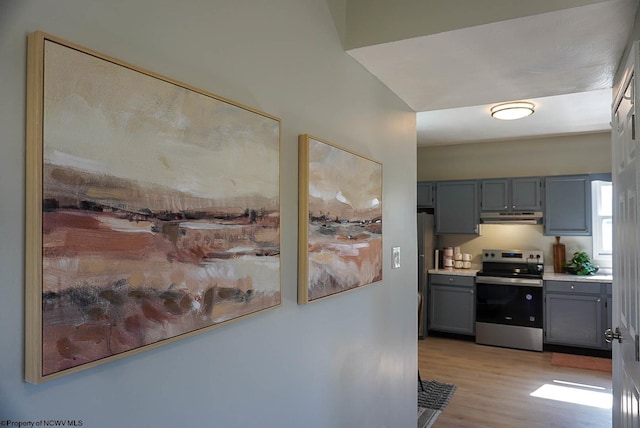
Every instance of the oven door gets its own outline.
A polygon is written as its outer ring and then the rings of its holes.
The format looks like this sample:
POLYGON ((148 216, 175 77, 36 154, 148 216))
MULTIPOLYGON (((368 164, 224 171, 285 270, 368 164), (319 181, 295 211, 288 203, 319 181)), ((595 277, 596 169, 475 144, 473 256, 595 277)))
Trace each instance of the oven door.
POLYGON ((488 277, 476 277, 476 322, 538 328, 543 328, 543 293, 542 280, 533 279, 488 277))

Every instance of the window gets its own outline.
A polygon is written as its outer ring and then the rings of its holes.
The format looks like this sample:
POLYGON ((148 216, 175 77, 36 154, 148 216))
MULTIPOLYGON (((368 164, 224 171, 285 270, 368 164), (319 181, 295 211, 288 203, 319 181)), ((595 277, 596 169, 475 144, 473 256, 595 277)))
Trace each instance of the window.
POLYGON ((602 268, 612 268, 613 235, 612 214, 612 183, 607 181, 592 181, 592 187, 593 209, 592 217, 593 227, 593 261, 602 268))

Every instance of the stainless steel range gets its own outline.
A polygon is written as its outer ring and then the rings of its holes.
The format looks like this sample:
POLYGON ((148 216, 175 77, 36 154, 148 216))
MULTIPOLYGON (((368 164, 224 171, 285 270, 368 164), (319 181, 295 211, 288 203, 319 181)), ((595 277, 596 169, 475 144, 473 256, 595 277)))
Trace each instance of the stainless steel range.
POLYGON ((543 351, 543 273, 544 265, 543 252, 535 250, 483 250, 482 261, 482 269, 476 276, 476 343, 490 345, 538 351, 543 351))

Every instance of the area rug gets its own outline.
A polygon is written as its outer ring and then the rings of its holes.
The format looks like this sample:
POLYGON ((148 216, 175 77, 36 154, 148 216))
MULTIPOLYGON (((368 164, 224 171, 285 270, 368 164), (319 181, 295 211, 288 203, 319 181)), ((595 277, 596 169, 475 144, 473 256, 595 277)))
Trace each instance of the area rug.
POLYGON ((418 428, 430 428, 434 423, 452 398, 456 388, 456 385, 443 383, 436 381, 422 381, 422 388, 418 383, 418 428))
POLYGON ((553 352, 551 359, 551 364, 557 366, 603 371, 611 373, 612 369, 612 359, 596 357, 559 353, 553 352))

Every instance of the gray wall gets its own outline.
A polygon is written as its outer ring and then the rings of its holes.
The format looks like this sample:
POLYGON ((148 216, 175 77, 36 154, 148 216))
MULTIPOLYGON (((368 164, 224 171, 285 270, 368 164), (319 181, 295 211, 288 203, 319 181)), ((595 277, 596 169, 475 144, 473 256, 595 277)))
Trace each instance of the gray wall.
POLYGON ((543 0, 529 1, 495 0, 472 1, 466 0, 429 1, 419 0, 348 0, 347 12, 346 48, 350 49, 429 35, 505 20, 603 2, 608 0, 543 0))
POLYGON ((415 114, 343 51, 339 34, 343 30, 342 3, 332 0, 330 9, 324 0, 221 0, 181 2, 170 0, 0 0, 0 151, 0 290, 2 354, 0 361, 0 420, 31 421, 58 419, 82 420, 85 427, 143 426, 276 427, 411 427, 416 422, 416 259, 415 194, 415 114), (281 250, 283 305, 276 310, 146 352, 39 385, 23 382, 24 289, 25 111, 26 35, 38 29, 282 118, 281 193, 281 250), (308 132, 384 163, 384 279, 374 285, 306 306, 297 306, 297 135, 308 132), (402 268, 391 270, 391 248, 395 245, 402 247, 402 268))
POLYGON ((418 181, 432 180, 467 179, 537 176, 611 172, 611 134, 607 132, 589 134, 479 143, 420 147, 417 152, 417 173, 418 181))

